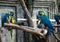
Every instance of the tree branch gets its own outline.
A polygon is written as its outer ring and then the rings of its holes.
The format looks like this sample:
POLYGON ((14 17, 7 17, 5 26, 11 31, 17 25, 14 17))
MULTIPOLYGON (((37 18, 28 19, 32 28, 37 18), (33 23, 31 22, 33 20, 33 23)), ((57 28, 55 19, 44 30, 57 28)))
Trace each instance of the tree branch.
POLYGON ((52 31, 53 36, 60 42, 60 38, 53 32, 52 31))
POLYGON ((9 23, 11 24, 5 23, 4 26, 10 27, 14 27, 11 29, 17 29, 22 30, 28 32, 35 34, 36 34, 45 38, 43 32, 42 34, 43 29, 32 29, 32 27, 22 26, 20 26, 15 24, 9 23))
POLYGON ((24 11, 28 17, 29 22, 33 27, 33 22, 29 11, 28 10, 24 1, 25 0, 20 0, 20 3, 24 11))
POLYGON ((24 0, 20 0, 21 5, 26 13, 27 13, 28 17, 31 19, 30 13, 27 8, 25 3, 24 0))

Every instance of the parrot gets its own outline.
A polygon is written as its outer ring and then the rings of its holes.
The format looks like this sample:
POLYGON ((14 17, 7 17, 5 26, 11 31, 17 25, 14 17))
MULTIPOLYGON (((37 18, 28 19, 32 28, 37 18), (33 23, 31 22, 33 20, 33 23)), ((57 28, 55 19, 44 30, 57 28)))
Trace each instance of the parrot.
MULTIPOLYGON (((7 13, 3 13, 1 16, 2 22, 2 27, 7 28, 5 27, 4 27, 4 23, 15 23, 15 19, 12 14, 7 13)), ((8 27, 8 30, 11 31, 11 38, 12 36, 12 27, 8 27)))
POLYGON ((14 23, 15 22, 15 18, 12 16, 10 16, 12 15, 8 13, 4 13, 1 15, 2 23, 2 27, 4 27, 4 23, 14 23))
POLYGON ((52 31, 56 30, 54 29, 51 22, 48 17, 43 10, 40 10, 39 9, 38 14, 36 14, 44 25, 47 27, 48 27, 48 33, 46 34, 50 35, 52 31))
POLYGON ((7 23, 8 22, 7 17, 9 17, 11 15, 7 13, 2 13, 4 14, 1 14, 2 23, 2 27, 4 27, 4 23, 7 23))
POLYGON ((60 16, 58 15, 54 15, 54 19, 56 20, 57 24, 60 24, 59 19, 60 16))

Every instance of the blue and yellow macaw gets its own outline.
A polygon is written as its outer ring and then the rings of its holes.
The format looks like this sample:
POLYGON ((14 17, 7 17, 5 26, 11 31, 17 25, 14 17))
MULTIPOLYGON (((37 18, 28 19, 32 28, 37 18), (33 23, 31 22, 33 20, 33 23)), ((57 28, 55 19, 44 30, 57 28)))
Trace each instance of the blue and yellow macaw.
MULTIPOLYGON (((15 20, 13 16, 10 15, 12 14, 6 13, 5 13, 1 15, 2 23, 2 27, 4 27, 4 23, 15 23, 15 20)), ((11 32, 11 36, 12 38, 12 27, 8 27, 8 31, 9 29, 11 32)))
POLYGON ((51 31, 55 30, 53 27, 51 22, 48 17, 43 10, 38 11, 38 14, 37 15, 43 24, 48 27, 48 33, 46 34, 51 34, 51 31))
POLYGON ((1 15, 2 23, 3 28, 4 27, 4 23, 14 23, 15 21, 14 17, 12 16, 8 13, 5 13, 1 15))
POLYGON ((59 15, 54 15, 54 19, 56 20, 57 24, 60 24, 60 20, 59 22, 60 18, 59 20, 59 15))

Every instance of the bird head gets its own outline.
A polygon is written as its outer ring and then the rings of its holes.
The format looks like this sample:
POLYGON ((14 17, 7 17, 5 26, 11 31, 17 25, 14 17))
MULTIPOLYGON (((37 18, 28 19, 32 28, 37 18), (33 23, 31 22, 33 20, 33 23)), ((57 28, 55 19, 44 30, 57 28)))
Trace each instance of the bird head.
POLYGON ((13 16, 14 16, 14 12, 10 12, 10 15, 13 16))
POLYGON ((42 16, 45 14, 44 11, 38 11, 38 14, 42 16))

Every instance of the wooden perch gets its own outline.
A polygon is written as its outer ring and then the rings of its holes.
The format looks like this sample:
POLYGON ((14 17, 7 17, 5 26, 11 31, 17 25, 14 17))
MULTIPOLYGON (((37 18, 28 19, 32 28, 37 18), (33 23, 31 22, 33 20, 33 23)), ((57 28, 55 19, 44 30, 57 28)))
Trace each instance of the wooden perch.
POLYGON ((9 23, 11 24, 5 23, 4 26, 10 27, 14 27, 11 29, 17 29, 22 30, 28 32, 39 35, 40 36, 44 38, 45 38, 45 34, 42 33, 43 29, 34 29, 31 27, 24 26, 20 26, 15 24, 9 23))
MULTIPOLYGON (((4 25, 8 27, 14 27, 11 29, 17 29, 22 30, 28 32, 35 34, 36 34, 45 38, 45 34, 42 33, 43 29, 37 29, 30 27, 24 26, 20 26, 15 24, 9 23, 11 24, 5 23, 4 25)), ((59 41, 60 41, 59 37, 53 32, 52 31, 53 36, 59 41)))
POLYGON ((56 25, 58 24, 54 24, 53 28, 54 27, 60 27, 60 24, 56 25))
POLYGON ((52 31, 53 36, 60 42, 60 38, 53 32, 52 31))
POLYGON ((58 30, 60 30, 60 24, 56 25, 58 24, 54 24, 53 28, 54 27, 57 27, 58 30))

